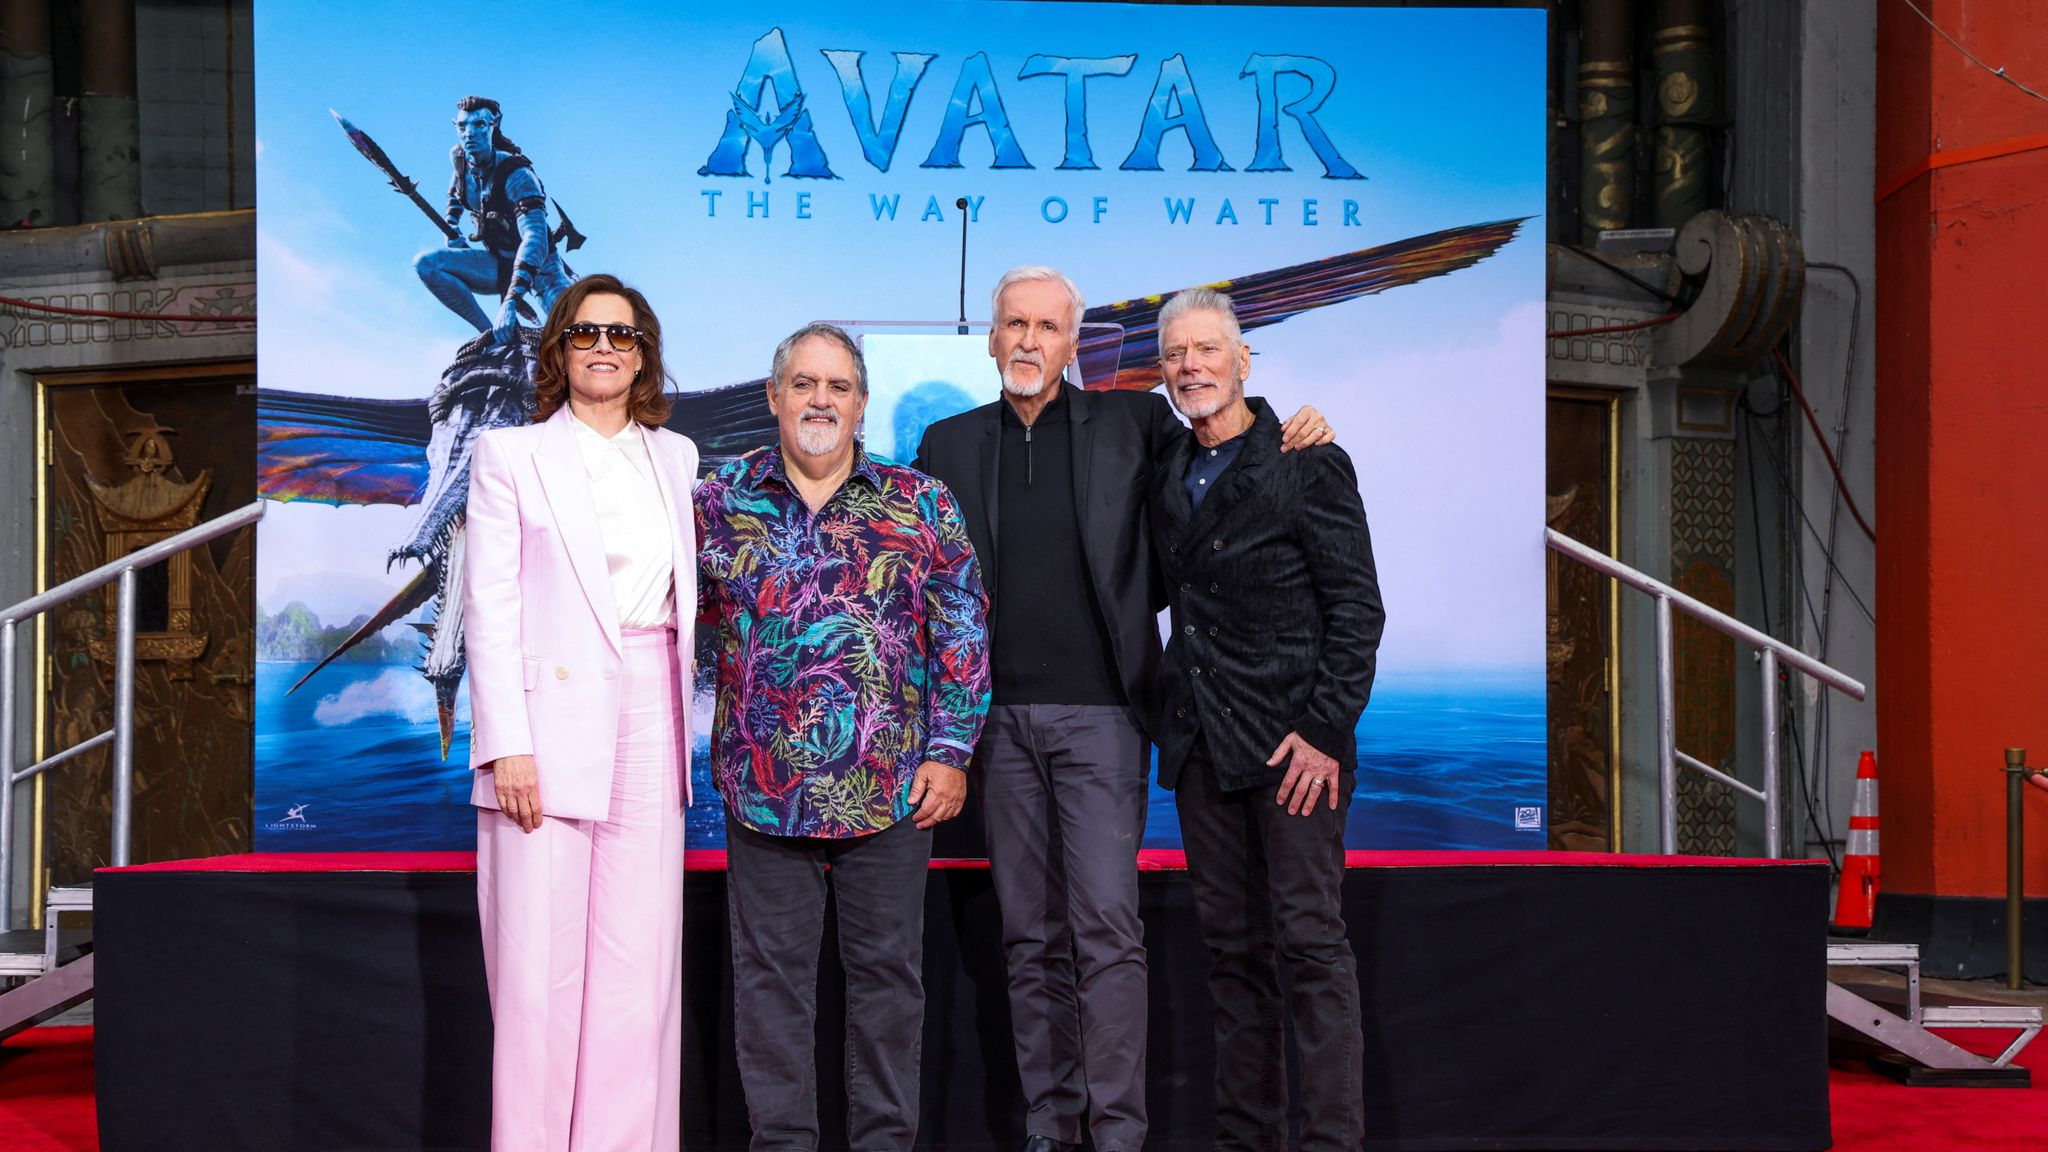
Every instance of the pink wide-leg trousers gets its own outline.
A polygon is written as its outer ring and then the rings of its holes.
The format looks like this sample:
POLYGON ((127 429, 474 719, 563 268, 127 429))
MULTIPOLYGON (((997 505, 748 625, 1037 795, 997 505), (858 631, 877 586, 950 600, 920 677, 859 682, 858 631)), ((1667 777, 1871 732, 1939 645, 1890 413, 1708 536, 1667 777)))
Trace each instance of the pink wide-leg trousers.
MULTIPOLYGON (((607 820, 570 820, 544 816, 538 830, 526 834, 498 810, 478 809, 478 888, 485 961, 494 1024, 492 1152, 673 1152, 679 1145, 685 773, 688 769, 686 703, 675 660, 674 631, 625 632, 613 790, 607 820)), ((540 764, 540 794, 545 812, 548 766, 540 764)))

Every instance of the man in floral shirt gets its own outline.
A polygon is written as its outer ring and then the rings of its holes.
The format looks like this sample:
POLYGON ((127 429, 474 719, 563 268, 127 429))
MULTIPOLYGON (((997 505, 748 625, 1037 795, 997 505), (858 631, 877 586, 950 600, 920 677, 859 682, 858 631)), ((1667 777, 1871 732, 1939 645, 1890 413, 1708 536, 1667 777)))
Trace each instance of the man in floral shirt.
POLYGON ((859 346, 839 328, 813 323, 785 339, 775 352, 768 392, 781 443, 723 467, 696 490, 705 621, 717 628, 717 702, 711 742, 713 776, 727 806, 729 890, 738 1058, 756 1149, 819 1147, 813 1053, 817 970, 828 881, 836 903, 847 1002, 849 1134, 852 1148, 911 1148, 917 1132, 923 911, 932 827, 958 814, 966 796, 966 768, 989 704, 985 598, 964 522, 947 487, 922 473, 868 457, 855 438, 868 394, 859 346))

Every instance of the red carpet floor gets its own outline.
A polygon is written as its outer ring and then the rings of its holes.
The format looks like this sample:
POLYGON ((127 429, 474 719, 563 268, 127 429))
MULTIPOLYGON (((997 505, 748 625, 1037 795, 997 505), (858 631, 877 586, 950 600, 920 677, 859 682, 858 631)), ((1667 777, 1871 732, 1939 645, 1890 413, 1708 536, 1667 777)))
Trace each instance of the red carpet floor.
MULTIPOLYGON (((2035 1072, 2034 1085, 2028 1089, 1910 1089, 1855 1064, 1839 1064, 1830 1071, 1832 1119, 1836 1152, 1940 1152, 1951 1149, 1978 1152, 2037 1152, 2048 1147, 2048 1038, 2041 1039, 2019 1058, 2035 1072)), ((0 1043, 0 1148, 8 1152, 98 1152, 91 1026, 34 1028, 0 1043)), ((1996 1052, 2010 1034, 1957 1031, 1949 1036, 1975 1051, 1996 1052)))
POLYGON ((12 1152, 97 1152, 99 1145, 94 1099, 93 1028, 89 1026, 47 1026, 29 1029, 0 1043, 0 1148, 12 1152))

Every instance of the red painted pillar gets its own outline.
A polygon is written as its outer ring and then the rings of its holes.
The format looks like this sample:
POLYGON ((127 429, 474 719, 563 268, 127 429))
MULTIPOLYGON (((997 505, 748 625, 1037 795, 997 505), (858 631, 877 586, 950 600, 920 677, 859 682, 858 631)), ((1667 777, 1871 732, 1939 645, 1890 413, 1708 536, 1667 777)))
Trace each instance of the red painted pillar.
MULTIPOLYGON (((1886 698, 1879 716, 1884 885, 1934 933, 1974 916, 1996 949, 2002 930, 1983 906, 2004 891, 2004 746, 2027 745, 2034 764, 2048 764, 2048 103, 2031 98, 1969 61, 1904 4, 1878 4, 1877 121, 1877 663, 1886 698)), ((1920 7, 1978 56, 2037 88, 2048 90, 2048 5, 1921 0, 1920 7)), ((2048 794, 2029 795, 2029 894, 2048 895, 2048 794)))

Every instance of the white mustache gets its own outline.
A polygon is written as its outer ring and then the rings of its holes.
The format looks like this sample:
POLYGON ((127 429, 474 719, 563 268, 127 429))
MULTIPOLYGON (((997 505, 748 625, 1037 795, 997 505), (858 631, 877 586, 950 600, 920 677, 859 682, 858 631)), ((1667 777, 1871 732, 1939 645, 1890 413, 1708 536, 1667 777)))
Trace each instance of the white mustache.
POLYGON ((1012 355, 1011 364, 1027 364, 1035 366, 1043 366, 1042 357, 1034 353, 1020 352, 1012 355))

